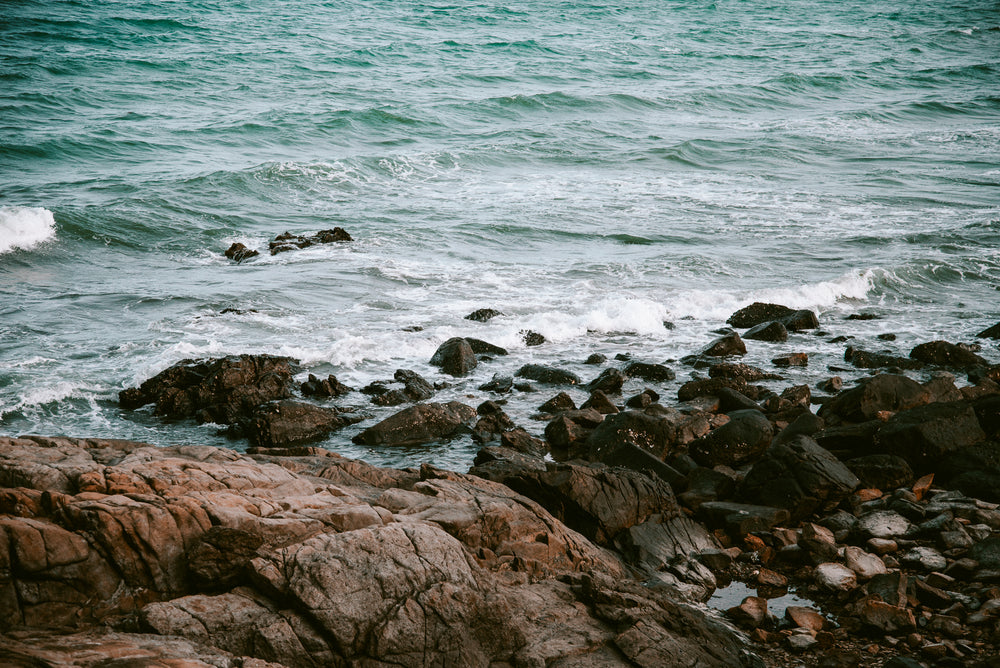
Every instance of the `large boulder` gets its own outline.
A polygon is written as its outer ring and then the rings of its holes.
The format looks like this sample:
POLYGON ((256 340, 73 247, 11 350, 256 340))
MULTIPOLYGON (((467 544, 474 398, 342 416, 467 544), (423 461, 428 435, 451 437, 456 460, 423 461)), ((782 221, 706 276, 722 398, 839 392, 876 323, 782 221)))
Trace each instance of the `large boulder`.
POLYGON ((925 363, 953 369, 967 369, 982 366, 990 366, 986 360, 965 347, 941 340, 916 345, 910 353, 910 357, 925 363))
POLYGON ((765 322, 776 320, 792 314, 794 310, 786 306, 770 303, 755 302, 732 314, 727 320, 728 324, 738 328, 750 328, 765 322))
POLYGON ((361 417, 339 412, 337 409, 322 407, 298 401, 284 400, 265 404, 257 408, 249 419, 241 424, 241 430, 255 446, 269 448, 300 444, 323 439, 332 431, 360 421, 361 417))
POLYGON ((668 420, 639 411, 631 410, 607 415, 588 438, 587 445, 591 453, 625 444, 633 445, 659 458, 665 456, 676 442, 676 433, 674 427, 668 420))
POLYGON ((581 381, 579 377, 571 372, 556 368, 543 365, 533 364, 523 365, 516 373, 515 376, 525 378, 539 382, 548 384, 567 385, 580 385, 581 381))
POLYGON ((613 368, 607 368, 596 378, 587 385, 587 389, 593 391, 601 391, 607 394, 620 394, 624 383, 627 379, 626 375, 617 369, 613 368))
POLYGON ((862 487, 884 490, 891 490, 912 485, 914 478, 913 470, 904 458, 895 455, 883 454, 872 454, 854 458, 847 461, 846 465, 859 479, 862 487))
POLYGON ((858 486, 859 480, 844 464, 810 438, 803 436, 797 436, 771 447, 749 472, 740 487, 740 493, 743 498, 752 503, 788 509, 794 519, 800 519, 813 513, 832 509, 858 486))
POLYGON ((972 406, 963 402, 929 404, 898 413, 891 418, 878 432, 877 443, 883 451, 903 457, 918 474, 932 472, 938 463, 949 453, 985 440, 986 435, 980 426, 972 406))
POLYGON ((445 404, 439 403, 421 403, 407 408, 362 431, 352 439, 355 443, 369 445, 409 445, 444 440, 466 431, 476 417, 475 409, 459 402, 452 401, 445 404))
POLYGON ((745 355, 747 351, 746 346, 737 332, 731 332, 716 339, 700 353, 701 355, 713 357, 739 356, 745 355))
POLYGON ((465 338, 455 337, 446 341, 439 346, 430 360, 430 364, 439 367, 443 372, 456 377, 460 377, 468 375, 472 369, 476 367, 478 363, 471 345, 465 338))
POLYGON ((882 374, 860 381, 856 387, 843 391, 831 400, 824 403, 817 414, 828 421, 860 423, 877 418, 882 411, 895 412, 902 411, 928 404, 931 398, 930 392, 918 383, 904 376, 892 374, 882 374))
POLYGON ((743 338, 753 340, 757 340, 771 342, 783 342, 788 340, 788 329, 781 322, 775 321, 770 321, 752 327, 743 334, 743 338))
POLYGON ((138 388, 129 388, 119 393, 119 401, 123 408, 133 409, 155 402, 155 415, 171 418, 184 418, 195 417, 198 421, 231 424, 249 417, 257 407, 267 402, 290 397, 296 361, 290 358, 265 355, 241 355, 214 359, 181 361, 142 383, 138 388))
POLYGON ((665 365, 652 363, 638 362, 632 362, 625 367, 624 374, 630 378, 639 378, 648 382, 668 382, 675 379, 676 375, 674 371, 665 365))
POLYGON ((719 465, 736 467, 754 460, 768 448, 773 434, 773 427, 765 415, 759 411, 750 409, 729 412, 730 421, 690 444, 689 448, 691 456, 702 466, 713 467, 719 465))

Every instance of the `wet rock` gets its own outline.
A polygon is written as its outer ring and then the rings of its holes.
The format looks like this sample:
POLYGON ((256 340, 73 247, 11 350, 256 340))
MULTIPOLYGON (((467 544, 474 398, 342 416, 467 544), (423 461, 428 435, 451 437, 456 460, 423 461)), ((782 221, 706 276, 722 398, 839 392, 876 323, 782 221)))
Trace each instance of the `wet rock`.
POLYGON ((464 319, 481 322, 485 322, 493 318, 504 315, 503 313, 491 308, 482 308, 475 311, 464 317, 466 318, 464 319))
POLYGON ((469 344, 475 354, 483 359, 487 359, 491 356, 504 356, 508 355, 508 350, 480 339, 469 337, 464 338, 469 344))
POLYGON ((714 341, 699 354, 711 357, 720 357, 745 355, 747 351, 744 343, 735 331, 718 338, 714 341))
POLYGON ((123 390, 118 397, 123 408, 134 409, 155 401, 155 415, 171 418, 184 418, 195 417, 198 421, 231 424, 249 417, 255 408, 269 401, 289 398, 295 361, 290 358, 265 355, 242 355, 204 360, 186 360, 179 362, 142 383, 139 387, 123 390))
POLYGON ((754 460, 768 448, 773 434, 773 428, 769 420, 758 410, 739 410, 729 413, 730 421, 714 430, 704 437, 690 444, 690 455, 701 465, 710 467, 718 465, 737 466, 754 460))
POLYGON ((800 606, 788 606, 785 611, 785 617, 797 628, 804 628, 816 632, 823 630, 827 625, 826 619, 818 611, 808 607, 800 606))
POLYGON ((477 366, 478 362, 471 345, 465 338, 455 337, 446 341, 439 346, 430 360, 430 364, 439 367, 443 372, 456 377, 466 376, 477 366))
POLYGON ((770 621, 770 615, 767 608, 767 598, 753 596, 744 598, 740 605, 728 609, 725 614, 739 626, 745 629, 752 629, 761 627, 770 621))
POLYGON ((798 546, 809 553, 815 563, 822 563, 837 559, 838 555, 838 548, 836 539, 833 532, 829 528, 809 522, 805 522, 797 540, 798 546))
POLYGON ((307 380, 301 384, 300 390, 304 396, 314 396, 322 398, 342 396, 352 391, 352 388, 340 383, 334 375, 330 375, 325 379, 321 379, 310 373, 307 380))
POLYGON ((755 382, 762 380, 782 380, 781 376, 744 363, 725 362, 721 362, 712 365, 709 369, 709 376, 713 379, 724 379, 742 381, 743 384, 755 382))
POLYGON ((581 381, 579 377, 570 372, 556 368, 537 364, 529 364, 523 366, 516 372, 516 376, 543 383, 559 385, 580 385, 581 381))
POLYGON ((907 565, 912 568, 916 568, 926 571, 940 571, 945 569, 948 564, 946 558, 933 548, 918 546, 908 550, 900 555, 900 562, 907 565))
POLYGON ((705 521, 709 527, 725 529, 730 535, 743 536, 752 532, 766 531, 788 521, 790 517, 787 510, 780 508, 721 501, 702 503, 698 510, 697 516, 705 521))
POLYGON ((675 433, 669 421, 638 411, 631 410, 609 415, 597 427, 589 438, 587 444, 592 456, 597 452, 612 448, 620 444, 628 444, 633 445, 660 458, 669 451, 675 441, 675 433))
POLYGON ((996 570, 1000 570, 1000 538, 989 538, 976 544, 969 550, 968 557, 977 561, 981 567, 996 570))
POLYGON ((565 392, 561 392, 538 407, 541 412, 551 414, 557 414, 566 411, 576 410, 576 406, 571 396, 565 392))
POLYGON ((819 326, 818 319, 815 313, 806 309, 793 311, 793 312, 779 318, 779 322, 785 326, 788 331, 796 332, 810 329, 814 329, 819 326))
POLYGON ((344 228, 336 227, 329 230, 322 230, 311 236, 297 235, 286 232, 275 237, 269 244, 270 253, 274 255, 291 250, 306 248, 316 244, 321 244, 353 241, 351 236, 344 228))
POLYGON ((761 406, 740 392, 726 387, 722 387, 714 395, 718 397, 720 404, 720 410, 725 413, 743 410, 753 410, 762 411, 761 406))
POLYGON ((591 394, 587 401, 582 404, 581 408, 589 409, 593 409, 604 415, 614 414, 619 412, 618 408, 604 392, 600 390, 594 390, 591 394))
POLYGON ((544 441, 530 435, 526 430, 519 428, 515 428, 511 430, 502 432, 500 436, 501 447, 509 448, 520 453, 529 454, 540 456, 546 452, 546 445, 544 441))
POLYGON ((895 455, 881 454, 874 454, 851 459, 846 462, 847 467, 857 476, 862 487, 889 490, 912 485, 915 478, 911 468, 904 458, 895 455))
POLYGON ((877 443, 886 452, 903 457, 919 474, 929 472, 949 453, 985 440, 986 436, 979 424, 972 406, 961 402, 931 404, 896 413, 878 432, 877 443))
POLYGON ((855 529, 863 536, 871 538, 892 539, 903 536, 910 530, 911 524, 907 519, 895 511, 883 510, 876 510, 859 516, 855 529))
POLYGON ((655 404, 659 400, 660 396, 656 391, 650 388, 645 388, 642 392, 627 399, 625 403, 626 407, 636 409, 644 409, 655 404))
POLYGON ((735 480, 730 476, 718 470, 702 467, 697 467, 687 475, 687 483, 686 490, 678 497, 686 506, 696 511, 703 502, 726 499, 732 496, 735 486, 735 480))
POLYGON ((967 369, 979 366, 990 366, 987 361, 967 348, 962 346, 939 340, 917 345, 910 353, 910 358, 932 365, 955 369, 967 369))
POLYGON ((187 552, 187 559, 190 576, 196 587, 204 591, 222 591, 230 589, 245 580, 245 569, 266 539, 259 533, 231 527, 215 526, 206 531, 187 552))
POLYGON ((526 346, 532 347, 541 345, 545 343, 546 339, 542 334, 529 330, 522 330, 520 334, 526 346))
POLYGON ((882 601, 869 598, 865 602, 860 615, 862 622, 868 625, 887 633, 896 633, 916 629, 916 620, 912 611, 906 608, 894 606, 882 601))
POLYGON ((831 400, 823 404, 817 414, 824 418, 856 423, 875 419, 883 411, 896 412, 910 409, 927 404, 931 397, 929 392, 918 383, 904 376, 892 374, 881 374, 862 381, 855 387, 841 393, 831 400))
POLYGON ((770 447, 748 473, 739 491, 742 497, 754 503, 785 508, 789 510, 793 518, 801 518, 811 513, 830 509, 834 507, 857 487, 859 481, 843 463, 808 437, 798 436, 770 447))
POLYGON ((814 571, 814 577, 817 585, 822 588, 833 591, 850 591, 857 587, 857 577, 854 571, 839 563, 828 562, 828 563, 819 564, 814 571))
POLYGON ((748 330, 743 334, 743 338, 753 340, 757 340, 771 342, 783 342, 788 340, 788 329, 781 322, 775 321, 769 321, 755 326, 748 330))
POLYGON ((609 368, 601 372, 601 374, 587 385, 587 389, 591 391, 601 391, 607 394, 620 394, 624 383, 627 379, 626 375, 617 369, 609 368))
POLYGON ((339 413, 336 409, 317 406, 302 402, 284 400, 264 404, 256 409, 249 420, 240 423, 241 431, 256 446, 266 448, 282 447, 290 445, 305 443, 325 438, 330 432, 360 421, 362 417, 339 413))
POLYGON ((776 320, 794 314, 794 310, 786 306, 770 303, 754 302, 754 303, 735 312, 727 319, 727 323, 738 328, 749 328, 770 321, 776 320))
POLYGON ((225 252, 225 257, 233 260, 238 263, 250 258, 258 256, 259 252, 251 249, 239 242, 234 242, 225 252))
POLYGON ((637 362, 632 362, 625 367, 624 374, 629 378, 639 378, 648 382, 657 383, 668 382, 674 380, 676 376, 675 372, 670 368, 660 364, 637 362))
POLYGON ((477 388, 481 391, 493 392, 502 394, 511 392, 514 384, 514 380, 512 376, 502 376, 494 374, 493 379, 477 388))
POLYGON ((600 353, 593 353, 588 356, 584 363, 588 365, 599 365, 604 364, 607 360, 607 356, 600 353))
POLYGON ((845 549, 845 565, 856 574, 859 580, 864 581, 888 572, 884 563, 878 556, 870 554, 858 547, 854 546, 847 546, 845 549))
POLYGON ((771 359, 772 363, 779 367, 799 367, 808 365, 808 355, 805 353, 790 353, 790 354, 779 356, 771 359))
POLYGON ((516 426, 509 416, 501 410, 492 402, 486 402, 476 410, 482 417, 478 420, 472 430, 472 441, 479 443, 487 443, 500 440, 503 433, 514 430, 516 426), (486 410, 486 406, 491 407, 486 410))
POLYGON ((824 392, 833 394, 839 392, 843 389, 843 379, 839 376, 834 376, 817 384, 816 388, 824 392))
POLYGON ((748 389, 747 383, 740 378, 719 378, 699 379, 693 380, 683 384, 678 390, 677 396, 680 401, 690 401, 702 396, 717 396, 719 391, 724 388, 734 390, 745 395, 748 389))
POLYGON ((545 437, 551 448, 556 451, 570 452, 571 456, 576 455, 578 448, 585 450, 585 444, 593 431, 602 423, 604 416, 595 410, 590 409, 563 411, 550 421, 545 427, 545 437))
POLYGON ((852 346, 848 346, 845 351, 844 359, 856 368, 865 369, 893 368, 914 370, 923 368, 923 363, 917 360, 881 353, 862 350, 852 346))
POLYGON ((981 338, 1000 339, 1000 322, 994 325, 985 329, 977 334, 977 338, 981 338))
POLYGON ((404 445, 431 442, 449 438, 459 433, 468 431, 468 424, 475 420, 476 410, 459 402, 452 401, 446 404, 436 403, 417 404, 401 411, 362 431, 352 439, 355 443, 369 445, 404 445))

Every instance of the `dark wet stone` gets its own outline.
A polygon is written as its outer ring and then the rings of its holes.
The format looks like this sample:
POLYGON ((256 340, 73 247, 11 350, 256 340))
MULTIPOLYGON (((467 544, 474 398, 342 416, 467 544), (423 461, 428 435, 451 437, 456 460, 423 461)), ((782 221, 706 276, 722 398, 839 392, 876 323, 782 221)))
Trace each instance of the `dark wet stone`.
POLYGON ((494 375, 492 380, 478 387, 479 391, 485 391, 499 393, 509 393, 513 388, 514 381, 512 376, 504 376, 494 375))
POLYGON ((796 311, 784 305, 756 302, 735 312, 727 319, 727 323, 737 328, 750 328, 765 322, 772 321, 790 315, 796 311))
POLYGON ((607 361, 607 357, 605 355, 598 353, 593 353, 586 359, 584 363, 590 365, 599 365, 604 363, 607 361))
POLYGON ((255 445, 262 448, 282 447, 315 441, 326 437, 330 432, 361 420, 361 417, 339 413, 336 409, 322 407, 307 403, 285 400, 268 403, 256 408, 249 420, 241 422, 241 432, 255 445))
POLYGON ((478 363, 471 345, 465 338, 455 337, 446 341, 440 345, 430 360, 430 364, 439 367, 443 372, 456 377, 467 376, 478 363))
POLYGON ((637 362, 632 362, 625 367, 624 374, 630 378, 639 378, 648 382, 668 382, 676 379, 676 374, 672 369, 660 364, 637 362))
POLYGON ((520 332, 525 345, 530 347, 542 345, 546 342, 546 338, 539 333, 529 330, 524 330, 520 332))
POLYGON ((923 363, 955 369, 964 369, 990 365, 987 361, 967 348, 959 345, 939 340, 921 344, 915 347, 910 353, 910 357, 923 363))
POLYGON ((571 372, 548 366, 535 364, 529 364, 523 366, 516 372, 516 376, 543 383, 561 385, 581 385, 581 379, 571 372))
POLYGON ((464 319, 481 322, 485 322, 495 317, 502 316, 503 313, 494 309, 488 308, 483 308, 475 311, 466 316, 464 319))
POLYGON ((849 345, 845 351, 845 361, 850 362, 855 368, 872 369, 894 367, 914 370, 923 368, 924 365, 922 361, 887 354, 864 351, 849 345))
POLYGON ((300 386, 300 390, 304 396, 329 397, 337 397, 342 396, 352 391, 351 388, 339 382, 334 375, 330 375, 325 379, 321 379, 310 373, 307 380, 300 386))
POLYGON ((419 404, 409 407, 364 430, 352 439, 355 443, 369 445, 405 445, 438 441, 469 431, 468 426, 476 417, 476 411, 472 407, 454 401, 446 404, 435 403, 419 404))
POLYGON ((930 401, 930 393, 918 383, 904 376, 893 374, 881 374, 862 381, 858 385, 839 394, 821 407, 818 414, 825 419, 831 417, 850 422, 862 422, 873 419, 882 411, 898 412, 923 405, 930 401))
POLYGON ((596 378, 587 385, 587 389, 592 391, 599 390, 608 394, 620 394, 623 384, 627 380, 626 375, 617 369, 613 368, 607 368, 596 378))
POLYGON ((877 437, 878 445, 887 452, 901 456, 920 474, 931 472, 942 459, 951 452, 983 441, 987 436, 980 426, 972 406, 962 402, 930 404, 897 413, 880 429, 877 437))
POLYGON ((233 243, 225 252, 226 257, 240 263, 245 260, 259 255, 258 250, 253 250, 241 243, 233 243))
POLYGON ((754 326, 743 334, 743 338, 752 340, 756 340, 770 342, 783 342, 788 340, 788 330, 781 322, 775 321, 770 321, 754 326))
POLYGON ((914 478, 913 472, 906 460, 898 456, 886 454, 873 454, 851 459, 846 462, 847 467, 859 478, 862 487, 889 490, 912 485, 914 478))
POLYGON ((555 414, 571 410, 576 410, 576 406, 571 396, 565 392, 561 392, 544 403, 538 409, 544 413, 555 414))
POLYGON ((721 465, 736 467, 755 459, 769 447, 773 433, 773 428, 770 421, 759 410, 739 410, 729 413, 730 421, 714 430, 707 435, 692 442, 689 446, 690 454, 700 465, 710 467, 721 465))
POLYGON ((501 347, 476 338, 465 337, 465 339, 469 344, 473 352, 477 355, 491 355, 504 356, 508 355, 508 351, 501 347))
POLYGON ((739 335, 735 331, 722 336, 714 341, 699 354, 711 357, 720 357, 746 355, 746 347, 739 335))

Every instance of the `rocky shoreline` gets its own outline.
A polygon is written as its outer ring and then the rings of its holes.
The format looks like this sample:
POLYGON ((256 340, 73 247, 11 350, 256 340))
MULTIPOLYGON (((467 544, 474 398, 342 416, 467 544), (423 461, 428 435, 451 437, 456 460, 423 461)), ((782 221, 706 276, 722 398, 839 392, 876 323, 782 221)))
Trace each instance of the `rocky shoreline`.
MULTIPOLYGON (((718 339, 679 363, 693 370, 673 399, 660 393, 679 371, 664 364, 594 357, 586 361, 601 369, 590 383, 564 369, 527 364, 478 388, 492 398, 477 405, 432 401, 448 377, 460 378, 508 351, 475 338, 451 338, 429 360, 443 375, 435 384, 404 368, 392 380, 358 389, 376 406, 406 406, 377 423, 334 402, 352 391, 332 376, 296 383, 297 363, 286 357, 251 355, 181 362, 120 395, 123 410, 148 406, 160 417, 218 424, 251 444, 246 454, 208 446, 158 446, 125 441, 30 436, 0 439, 0 619, 0 665, 423 666, 729 666, 906 667, 1000 666, 1000 368, 979 355, 974 345, 935 341, 916 346, 907 358, 846 347, 845 363, 874 372, 849 388, 835 375, 774 391, 758 383, 781 380, 780 369, 808 363, 808 355, 791 349, 773 358, 774 372, 742 364, 747 340, 780 343, 819 324, 814 313, 758 303, 734 314, 718 339), (469 434, 481 448, 468 474, 434 468, 382 469, 309 445, 354 424, 354 442, 377 445, 420 444, 469 434), (504 406, 533 397, 549 392, 536 417, 546 423, 543 436, 514 423, 504 406), (703 603, 733 580, 758 590, 718 614, 703 603), (812 603, 771 610, 768 603, 791 591, 812 603), (579 406, 561 387, 585 387, 590 397, 579 406), (626 398, 622 388, 639 381, 646 388, 626 398)), ((483 309, 470 320, 500 315, 483 309)), ((996 339, 997 326, 980 333, 996 339)))

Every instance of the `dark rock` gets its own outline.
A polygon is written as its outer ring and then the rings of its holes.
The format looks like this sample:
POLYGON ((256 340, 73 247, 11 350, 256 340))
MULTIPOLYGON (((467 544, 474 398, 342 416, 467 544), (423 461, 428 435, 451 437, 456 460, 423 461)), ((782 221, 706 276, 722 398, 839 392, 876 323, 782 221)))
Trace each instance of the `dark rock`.
POLYGON ((599 365, 604 363, 607 361, 607 357, 605 355, 598 353, 593 353, 586 359, 584 363, 590 365, 599 365))
POLYGON ((727 323, 738 328, 748 328, 794 314, 794 310, 782 305, 767 303, 756 302, 735 312, 727 319, 727 323))
POLYGON ((932 472, 943 457, 954 451, 984 441, 986 436, 979 424, 972 406, 961 402, 929 404, 897 413, 878 431, 877 444, 886 452, 904 457, 917 474, 932 472))
POLYGON ((685 492, 678 497, 685 505, 693 510, 697 510, 701 503, 726 499, 732 496, 735 489, 735 482, 733 478, 717 470, 703 467, 697 467, 687 475, 687 486, 685 492))
POLYGON ((244 570, 264 542, 264 538, 258 533, 230 527, 214 526, 200 536, 198 540, 187 552, 187 563, 189 574, 196 588, 202 591, 225 591, 241 583, 244 577, 244 570))
POLYGON ((570 372, 552 367, 535 364, 529 364, 523 366, 516 372, 516 376, 547 384, 566 385, 580 385, 581 381, 579 377, 570 372))
POLYGON ((789 509, 793 518, 802 518, 814 512, 820 512, 832 509, 858 486, 859 480, 843 463, 808 437, 799 436, 772 446, 748 473, 740 488, 741 497, 753 503, 789 509))
POLYGON ((334 227, 333 229, 323 230, 317 233, 315 237, 319 243, 325 243, 346 242, 353 241, 353 239, 347 231, 340 227, 334 227))
POLYGON ((853 321, 863 321, 879 319, 882 317, 878 314, 872 313, 854 313, 856 314, 851 314, 846 317, 846 320, 853 321))
POLYGON ((883 423, 877 420, 856 424, 848 424, 825 428, 813 434, 814 439, 824 448, 844 460, 870 454, 876 451, 875 438, 883 423))
POLYGON ((837 376, 834 376, 817 384, 816 388, 824 392, 833 394, 839 392, 843 389, 843 381, 841 377, 837 376))
POLYGON ((479 339, 469 337, 465 337, 465 339, 469 344, 473 352, 477 355, 489 355, 504 356, 508 355, 508 351, 503 348, 479 339))
POLYGON ((808 365, 808 355, 805 353, 790 353, 790 354, 779 356, 771 359, 772 363, 779 367, 806 366, 808 365))
POLYGON ((485 391, 499 393, 508 393, 512 391, 514 383, 514 380, 512 376, 504 376, 494 375, 492 380, 478 387, 479 391, 485 391))
POLYGON ((956 369, 967 369, 979 366, 988 366, 989 364, 986 360, 963 346, 939 340, 916 345, 910 353, 910 357, 927 364, 956 369))
POLYGON ((709 376, 714 379, 726 379, 742 381, 744 384, 764 380, 781 380, 783 377, 777 374, 771 373, 750 365, 742 363, 723 362, 712 365, 709 369, 709 376))
POLYGON ((637 411, 630 410, 606 416, 590 437, 587 444, 594 459, 604 461, 601 456, 592 454, 624 443, 633 445, 661 459, 673 447, 676 438, 674 430, 669 421, 637 411))
POLYGON ((624 370, 625 377, 634 378, 639 378, 648 382, 667 382, 676 379, 676 374, 672 369, 660 364, 637 362, 632 362, 624 370))
POLYGON ((250 249, 242 243, 233 243, 225 252, 226 257, 240 263, 245 260, 259 255, 258 251, 250 249))
POLYGON ((404 393, 410 401, 423 401, 432 397, 435 392, 433 386, 417 373, 411 370, 401 369, 397 369, 394 375, 395 380, 404 384, 404 393))
POLYGON ((409 407, 362 431, 352 439, 355 443, 367 445, 407 445, 437 441, 451 437, 459 433, 468 431, 467 424, 472 422, 476 416, 476 410, 459 402, 452 401, 446 404, 435 403, 419 404, 409 407))
POLYGON ((573 449, 577 446, 583 446, 593 430, 604 420, 604 416, 591 409, 564 411, 550 421, 545 428, 545 438, 553 450, 567 451, 573 449))
POLYGON ((488 308, 483 308, 475 311, 466 316, 465 319, 481 322, 485 322, 495 317, 502 316, 503 313, 494 309, 488 308))
MULTIPOLYGON (((481 406, 478 412, 482 416, 476 423, 472 430, 472 438, 474 442, 481 443, 485 443, 501 440, 502 434, 514 430, 516 426, 507 414, 494 405, 497 409, 487 413, 483 413, 483 407, 481 406)), ((491 405, 494 402, 486 402, 491 405)))
POLYGON ((625 405, 630 408, 637 409, 645 408, 656 403, 659 399, 659 394, 650 388, 645 388, 642 392, 626 400, 625 405))
POLYGON ((848 460, 845 465, 859 478, 861 487, 888 490, 911 486, 914 480, 913 472, 906 460, 899 456, 884 454, 872 454, 848 460))
POLYGON ((699 507, 697 515, 711 528, 720 528, 725 530, 732 536, 743 536, 752 532, 767 531, 776 526, 781 525, 789 521, 790 517, 788 510, 781 508, 722 501, 705 502, 699 507))
POLYGON ((788 340, 788 329, 781 322, 775 321, 770 321, 755 326, 748 330, 743 334, 743 338, 753 340, 757 340, 771 342, 783 342, 788 340))
POLYGON ((1000 322, 994 325, 985 329, 977 334, 977 338, 981 338, 1000 339, 1000 322))
POLYGON ((471 345, 465 338, 455 337, 446 341, 440 345, 430 360, 430 364, 439 367, 443 372, 456 377, 466 376, 478 363, 471 345))
POLYGON ((743 380, 738 378, 711 378, 703 379, 693 380, 683 384, 678 390, 678 399, 681 401, 689 401, 697 397, 706 395, 717 396, 719 391, 724 388, 734 390, 745 394, 748 387, 747 383, 743 380))
POLYGON ((544 413, 554 414, 577 409, 572 397, 565 392, 561 392, 544 403, 538 409, 544 413))
POLYGON ((325 438, 330 432, 361 420, 361 417, 343 414, 334 409, 321 407, 301 402, 284 400, 267 403, 255 409, 250 419, 241 423, 242 432, 254 445, 264 448, 272 448, 309 442, 325 438))
POLYGON ((275 237, 269 244, 270 251, 272 255, 291 250, 307 248, 318 243, 348 242, 353 240, 349 233, 342 228, 336 227, 331 230, 323 230, 311 236, 297 235, 286 232, 275 237))
POLYGON ((870 369, 893 367, 913 370, 923 368, 923 363, 917 360, 880 353, 870 352, 858 349, 852 346, 848 346, 845 351, 844 359, 857 368, 870 369))
MULTIPOLYGON (((674 489, 682 489, 686 479, 680 472, 646 450, 630 442, 624 441, 607 441, 602 437, 589 444, 589 456, 591 460, 603 463, 609 466, 626 468, 660 478, 669 484, 674 489)), ((617 416, 609 416, 609 419, 617 416)))
POLYGON ((594 390, 588 400, 580 407, 586 409, 593 409, 604 415, 614 414, 619 412, 618 408, 602 390, 594 390))
POLYGON ((773 428, 769 420, 759 410, 740 410, 729 413, 730 421, 714 430, 704 437, 692 442, 689 447, 691 456, 702 466, 712 467, 718 465, 739 466, 755 459, 769 447, 773 433, 773 428))
POLYGON ((722 357, 746 354, 746 347, 739 335, 735 332, 731 332, 720 337, 714 341, 699 354, 712 357, 722 357))
POLYGON ((607 368, 596 378, 587 385, 587 389, 593 391, 601 391, 607 394, 620 394, 623 385, 626 380, 626 375, 617 369, 611 368, 607 368))
POLYGON ((976 560, 981 568, 996 570, 1000 570, 1000 537, 991 537, 977 543, 970 548, 967 557, 976 560))
POLYGON ((269 401, 290 397, 295 361, 290 358, 265 355, 241 355, 205 360, 186 360, 179 362, 142 383, 138 388, 130 388, 121 392, 119 396, 122 408, 137 408, 152 402, 156 402, 155 415, 171 418, 195 417, 201 422, 212 422, 220 424, 233 424, 242 419, 248 418, 256 407, 269 401))
POLYGON ((828 420, 832 418, 850 422, 862 422, 876 418, 881 411, 895 412, 906 410, 927 404, 931 397, 929 392, 919 384, 904 376, 889 374, 881 374, 860 382, 858 386, 845 391, 823 404, 817 414, 828 420))
POLYGON ((756 403, 737 390, 726 387, 721 387, 715 394, 719 399, 721 412, 726 413, 742 410, 753 410, 762 411, 761 407, 756 403))
POLYGON ((992 438, 1000 435, 1000 396, 990 396, 974 401, 973 405, 976 415, 981 427, 988 436, 992 438))
POLYGON ((314 396, 323 398, 328 397, 337 397, 342 396, 352 391, 352 388, 342 384, 338 380, 334 375, 330 375, 324 380, 319 378, 312 374, 309 374, 307 381, 300 386, 300 390, 304 396, 314 396))
POLYGON ((777 320, 786 327, 788 331, 794 331, 794 332, 817 328, 819 326, 818 319, 815 313, 809 310, 801 309, 781 317, 777 320))
POLYGON ((533 437, 526 431, 520 428, 516 428, 511 430, 502 432, 500 435, 501 446, 521 453, 540 456, 546 452, 546 445, 543 440, 533 437))
POLYGON ((955 378, 950 373, 944 372, 937 372, 937 375, 927 382, 923 383, 923 387, 928 390, 931 396, 930 403, 941 402, 950 402, 963 400, 963 396, 960 390, 956 386, 954 382, 955 378))
POLYGON ((545 343, 546 339, 542 334, 529 330, 522 330, 520 334, 526 346, 532 347, 541 345, 545 343))

